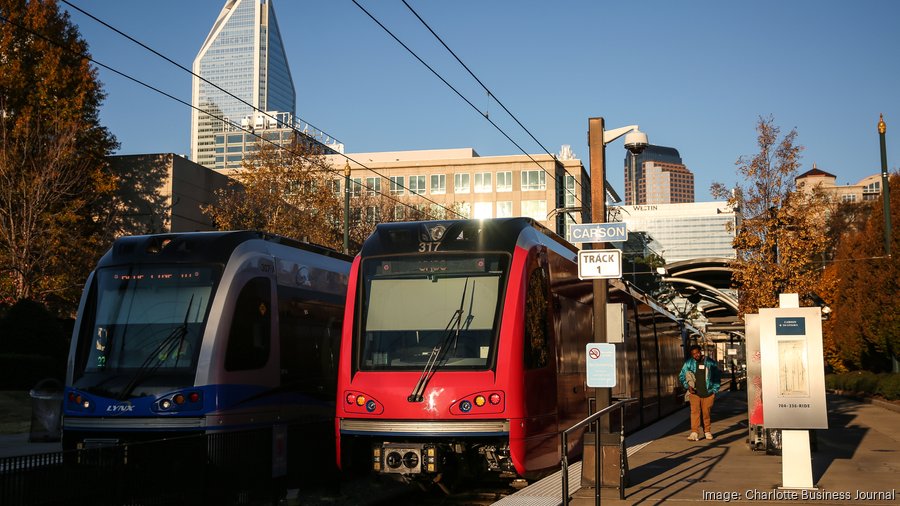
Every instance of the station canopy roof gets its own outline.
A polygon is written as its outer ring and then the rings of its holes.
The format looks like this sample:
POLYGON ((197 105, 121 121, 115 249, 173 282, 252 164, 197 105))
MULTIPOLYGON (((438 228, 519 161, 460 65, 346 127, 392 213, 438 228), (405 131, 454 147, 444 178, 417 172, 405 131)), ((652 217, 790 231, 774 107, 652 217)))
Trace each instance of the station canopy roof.
POLYGON ((730 258, 705 257, 669 263, 664 266, 666 273, 662 280, 671 283, 679 296, 694 303, 708 321, 706 331, 711 337, 725 335, 723 340, 728 340, 735 336, 744 337, 744 321, 739 317, 738 302, 731 287, 732 279, 732 270, 729 264, 730 258))

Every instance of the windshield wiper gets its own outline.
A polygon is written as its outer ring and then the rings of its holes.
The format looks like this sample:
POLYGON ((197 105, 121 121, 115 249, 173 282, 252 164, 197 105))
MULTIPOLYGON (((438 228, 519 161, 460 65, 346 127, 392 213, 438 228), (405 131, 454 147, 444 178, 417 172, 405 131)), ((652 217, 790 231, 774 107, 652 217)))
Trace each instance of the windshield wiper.
MULTIPOLYGON (((462 318, 464 305, 469 278, 467 277, 465 283, 461 299, 459 308, 454 311, 444 330, 446 335, 434 346, 431 352, 420 377, 415 387, 412 392, 408 397, 408 402, 422 402, 424 398, 423 395, 426 387, 436 371, 438 365, 445 357, 449 346, 451 342, 457 343, 459 334, 462 328, 462 318)), ((472 323, 471 304, 470 305, 469 317, 466 318, 466 329, 472 323)), ((474 291, 474 281, 473 283, 473 293, 474 291)))
POLYGON ((177 347, 179 352, 180 351, 187 333, 187 325, 194 295, 192 295, 187 308, 183 323, 172 330, 170 334, 163 339, 147 356, 120 393, 117 398, 120 402, 128 398, 139 383, 158 369, 169 355, 177 347))

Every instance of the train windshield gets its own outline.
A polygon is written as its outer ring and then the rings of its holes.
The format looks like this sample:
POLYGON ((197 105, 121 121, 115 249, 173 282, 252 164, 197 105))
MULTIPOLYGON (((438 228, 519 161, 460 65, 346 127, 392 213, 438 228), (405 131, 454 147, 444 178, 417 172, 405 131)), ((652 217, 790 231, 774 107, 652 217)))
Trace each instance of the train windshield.
POLYGON ((500 307, 509 255, 481 255, 476 256, 422 256, 367 259, 363 264, 364 294, 361 315, 361 339, 358 344, 359 368, 363 370, 421 370, 432 362, 442 369, 488 369, 493 362, 500 307))
POLYGON ((199 355, 201 340, 220 269, 214 266, 158 265, 134 265, 98 269, 94 286, 86 306, 82 326, 76 370, 77 386, 81 388, 102 387, 124 397, 151 378, 175 374, 192 375, 199 355))

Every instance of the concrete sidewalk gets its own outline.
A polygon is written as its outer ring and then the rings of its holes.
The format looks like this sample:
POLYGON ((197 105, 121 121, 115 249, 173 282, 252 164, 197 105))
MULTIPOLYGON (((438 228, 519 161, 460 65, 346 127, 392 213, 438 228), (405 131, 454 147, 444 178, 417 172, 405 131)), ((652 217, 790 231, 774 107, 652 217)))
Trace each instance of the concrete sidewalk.
POLYGON ((6 457, 56 452, 61 451, 61 442, 29 442, 29 433, 25 433, 11 434, 0 434, 0 458, 6 457))
MULTIPOLYGON (((812 452, 812 475, 816 490, 806 492, 798 490, 782 491, 782 457, 751 451, 747 443, 748 433, 746 391, 729 392, 717 399, 713 412, 714 440, 688 441, 689 421, 683 421, 662 437, 653 441, 629 458, 628 486, 625 500, 620 500, 617 489, 603 489, 600 494, 604 505, 643 504, 658 504, 670 502, 684 502, 794 504, 900 504, 900 413, 848 397, 828 395, 829 429, 817 431, 817 451, 812 452)), ((585 506, 594 504, 594 488, 583 488, 577 492, 571 504, 585 506)))

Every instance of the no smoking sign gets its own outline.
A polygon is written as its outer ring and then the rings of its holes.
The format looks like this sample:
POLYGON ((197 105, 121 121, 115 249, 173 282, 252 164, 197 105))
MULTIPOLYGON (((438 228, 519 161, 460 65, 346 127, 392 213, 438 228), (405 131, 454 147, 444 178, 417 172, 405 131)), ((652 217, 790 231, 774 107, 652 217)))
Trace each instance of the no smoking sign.
POLYGON ((616 363, 615 359, 616 355, 615 345, 611 343, 588 343, 586 347, 587 373, 587 386, 594 388, 610 388, 616 386, 616 363))

